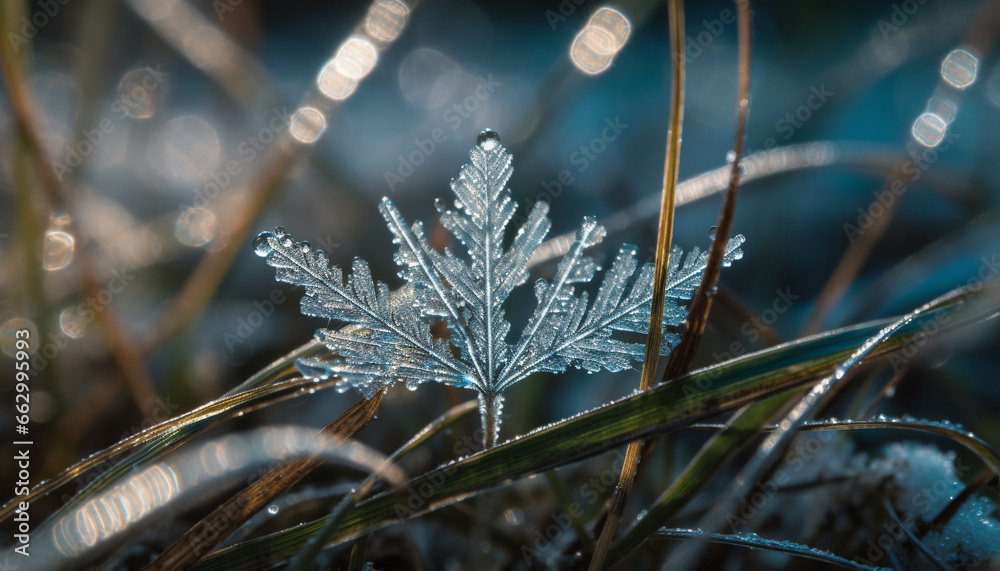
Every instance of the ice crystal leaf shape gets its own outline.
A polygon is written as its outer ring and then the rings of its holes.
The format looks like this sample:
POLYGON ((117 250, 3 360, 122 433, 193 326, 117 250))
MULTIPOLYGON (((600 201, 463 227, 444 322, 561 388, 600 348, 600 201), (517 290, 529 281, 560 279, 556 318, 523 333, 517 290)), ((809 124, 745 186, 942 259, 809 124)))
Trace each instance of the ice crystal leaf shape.
MULTIPOLYGON (((302 313, 351 324, 339 330, 319 329, 316 335, 337 357, 334 361, 301 361, 300 368, 313 375, 337 375, 369 397, 386 386, 402 381, 412 388, 428 380, 478 391, 486 434, 497 434, 503 390, 535 372, 562 372, 570 368, 616 371, 631 368, 644 357, 645 345, 613 337, 615 332, 646 333, 651 309, 653 278, 652 263, 638 269, 635 247, 623 245, 604 276, 592 302, 575 287, 591 282, 599 268, 583 251, 601 241, 606 231, 592 218, 585 218, 568 253, 562 258, 551 281, 540 279, 534 285, 537 306, 515 344, 509 341, 511 326, 504 313, 504 303, 513 290, 528 280, 528 263, 550 229, 547 202, 536 203, 506 249, 503 240, 518 205, 510 198, 511 154, 502 146, 496 133, 484 130, 451 187, 455 195, 452 209, 438 202, 442 225, 458 239, 467 254, 464 258, 447 249, 442 253, 431 247, 421 222, 410 225, 387 197, 378 206, 398 248, 394 258, 406 286, 392 293, 384 283, 374 281, 367 264, 357 258, 346 282, 341 268, 331 266, 325 254, 293 239, 281 228, 256 236, 254 250, 276 269, 277 280, 305 287, 302 313), (431 325, 443 320, 450 333, 448 341, 431 336, 431 325)), ((707 254, 695 249, 685 257, 678 246, 671 251, 663 328, 681 326, 687 314, 681 304, 692 297, 706 264, 707 254)), ((726 246, 725 266, 742 257, 743 236, 735 236, 726 246)), ((660 352, 667 355, 679 339, 675 334, 665 330, 660 352)))

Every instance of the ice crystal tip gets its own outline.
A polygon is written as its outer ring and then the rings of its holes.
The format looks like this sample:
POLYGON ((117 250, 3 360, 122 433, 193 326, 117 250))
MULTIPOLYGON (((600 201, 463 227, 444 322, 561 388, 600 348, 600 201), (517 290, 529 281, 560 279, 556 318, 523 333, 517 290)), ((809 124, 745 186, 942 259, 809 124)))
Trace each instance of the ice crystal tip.
POLYGON ((478 135, 476 143, 478 147, 479 147, 485 151, 491 151, 500 146, 500 136, 494 131, 487 128, 478 135))

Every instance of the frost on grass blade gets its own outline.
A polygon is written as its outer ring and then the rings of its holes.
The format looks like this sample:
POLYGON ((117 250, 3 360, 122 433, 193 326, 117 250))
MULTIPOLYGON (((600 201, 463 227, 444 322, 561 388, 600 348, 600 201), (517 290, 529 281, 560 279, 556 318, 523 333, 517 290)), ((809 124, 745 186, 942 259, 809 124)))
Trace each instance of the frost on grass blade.
MULTIPOLYGON (((484 130, 451 187, 455 197, 451 207, 438 200, 441 224, 455 236, 465 254, 431 248, 421 221, 409 225, 388 197, 378 207, 398 248, 393 258, 406 285, 394 292, 372 277, 367 263, 357 258, 346 281, 343 271, 304 242, 295 242, 282 228, 260 234, 254 241, 255 252, 276 270, 277 280, 305 287, 302 313, 350 324, 342 329, 319 329, 316 335, 337 357, 330 361, 309 360, 299 363, 305 374, 317 376, 337 375, 367 396, 399 381, 412 388, 428 380, 478 391, 483 406, 482 421, 497 430, 503 390, 535 372, 561 372, 573 367, 593 372, 627 370, 643 360, 644 344, 615 338, 615 332, 646 333, 652 297, 653 264, 637 265, 635 246, 623 246, 605 274, 592 302, 575 286, 591 282, 599 268, 583 251, 602 241, 606 231, 592 218, 585 218, 568 253, 562 258, 552 279, 534 283, 537 306, 515 344, 510 342, 510 326, 503 305, 513 290, 527 281, 529 261, 551 228, 547 203, 537 202, 507 248, 503 246, 516 207, 507 184, 512 174, 512 157, 494 132, 484 130), (448 342, 431 336, 431 323, 445 322, 450 333, 448 342)), ((698 286, 708 255, 695 249, 685 257, 677 246, 671 251, 663 328, 681 326, 687 314, 683 306, 698 286)), ((742 257, 743 236, 735 236, 726 247, 725 266, 742 257)), ((660 352, 667 354, 679 340, 675 334, 666 331, 660 352)))

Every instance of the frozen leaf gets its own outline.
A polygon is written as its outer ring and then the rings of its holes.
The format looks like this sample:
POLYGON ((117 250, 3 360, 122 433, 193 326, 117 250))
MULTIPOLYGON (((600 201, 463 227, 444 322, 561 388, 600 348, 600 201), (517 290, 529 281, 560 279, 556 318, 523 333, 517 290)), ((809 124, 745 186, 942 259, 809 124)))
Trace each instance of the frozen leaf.
MULTIPOLYGON (((438 201, 442 225, 460 241, 465 255, 432 249, 421 222, 409 225, 390 200, 384 197, 379 208, 398 248, 394 257, 406 286, 391 294, 386 284, 374 281, 366 263, 356 259, 346 283, 341 269, 331 265, 324 254, 292 239, 282 228, 260 234, 254 241, 255 251, 277 270, 277 280, 306 287, 302 313, 351 324, 339 330, 319 329, 316 336, 338 357, 332 361, 305 361, 299 367, 310 374, 337 375, 368 396, 398 381, 412 388, 422 382, 433 381, 478 391, 483 408, 482 418, 497 430, 503 390, 537 371, 560 372, 572 367, 590 371, 627 369, 643 359, 644 344, 614 337, 617 332, 643 334, 647 331, 652 297, 653 265, 638 267, 635 247, 624 245, 604 276, 592 303, 585 292, 575 292, 576 285, 590 283, 599 268, 583 251, 601 241, 606 232, 593 218, 585 218, 568 253, 563 257, 551 281, 539 280, 533 285, 538 305, 515 344, 509 340, 511 326, 505 315, 504 303, 514 289, 528 281, 528 263, 549 232, 548 203, 540 202, 535 205, 507 248, 503 246, 516 206, 506 185, 512 175, 511 156, 493 131, 484 131, 451 187, 456 197, 451 208, 438 201), (444 320, 450 333, 448 342, 431 337, 430 324, 444 320)), ((695 250, 685 257, 677 246, 671 252, 663 327, 681 326, 687 314, 682 305, 697 289, 708 255, 695 250)), ((727 246, 724 262, 727 266, 742 256, 743 236, 735 236, 727 246)), ((679 338, 667 331, 660 350, 667 355, 679 338)))

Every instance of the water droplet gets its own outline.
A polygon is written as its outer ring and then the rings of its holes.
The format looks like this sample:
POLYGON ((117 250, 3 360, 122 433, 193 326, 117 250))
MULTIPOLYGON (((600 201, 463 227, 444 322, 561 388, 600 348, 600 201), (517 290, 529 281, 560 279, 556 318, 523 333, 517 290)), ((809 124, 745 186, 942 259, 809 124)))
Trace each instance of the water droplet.
POLYGON ((437 212, 441 213, 446 210, 446 205, 445 201, 439 198, 434 198, 434 206, 437 212))
POLYGON ((74 237, 69 234, 60 230, 52 229, 47 231, 44 237, 43 248, 43 267, 47 270, 52 271, 61 269, 69 265, 72 261, 75 247, 74 237))
POLYGON ((279 508, 280 507, 275 504, 271 504, 267 509, 268 513, 272 515, 275 515, 279 513, 279 508))
POLYGON ((476 142, 478 146, 484 150, 489 151, 495 149, 500 143, 500 139, 498 133, 490 129, 484 129, 479 135, 476 142))
POLYGON ((708 232, 709 237, 714 240, 717 234, 717 227, 715 226, 711 226, 708 232))
POLYGON ((519 525, 524 519, 523 514, 519 509, 510 508, 504 512, 504 516, 506 520, 510 525, 515 526, 519 525))
POLYGON ((261 257, 267 257, 273 250, 268 241, 270 238, 274 237, 274 234, 270 232, 261 232, 253 241, 253 247, 256 254, 261 257))

